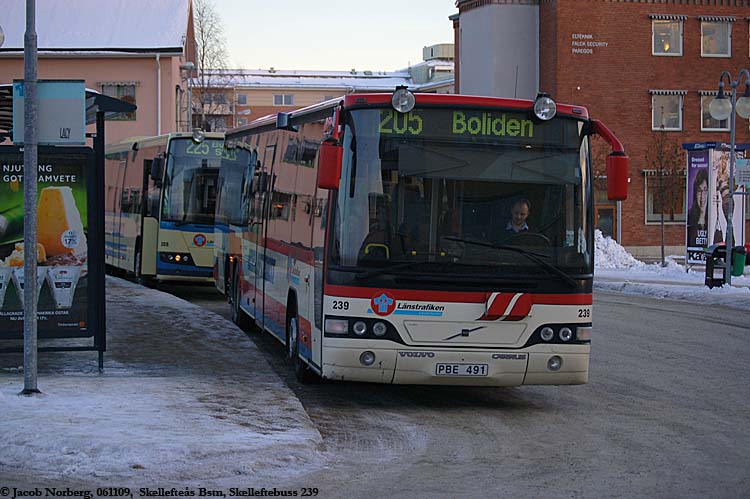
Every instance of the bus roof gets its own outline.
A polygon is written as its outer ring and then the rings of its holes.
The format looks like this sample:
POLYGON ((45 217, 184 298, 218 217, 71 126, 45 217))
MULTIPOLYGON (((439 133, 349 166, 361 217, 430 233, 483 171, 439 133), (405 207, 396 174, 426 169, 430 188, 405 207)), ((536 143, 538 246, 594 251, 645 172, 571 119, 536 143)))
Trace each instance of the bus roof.
MULTIPOLYGON (((134 144, 138 144, 138 147, 165 144, 171 139, 182 138, 192 138, 192 132, 176 132, 154 136, 139 136, 127 138, 117 143, 107 144, 106 148, 106 152, 119 152, 133 149, 134 144)), ((225 135, 223 132, 205 132, 205 139, 224 139, 225 135)))
MULTIPOLYGON (((286 113, 271 114, 257 119, 245 125, 231 129, 226 131, 226 138, 236 140, 251 134, 276 129, 279 121, 279 115, 285 114, 289 125, 293 125, 295 121, 301 118, 319 114, 323 117, 330 114, 330 109, 336 107, 341 104, 345 108, 353 109, 372 106, 376 107, 389 106, 393 93, 365 93, 361 94, 351 94, 319 103, 286 113)), ((530 100, 450 94, 416 93, 415 96, 417 105, 484 107, 497 107, 515 109, 532 112, 534 101, 530 100)), ((587 107, 557 103, 557 114, 582 119, 589 119, 587 107)))

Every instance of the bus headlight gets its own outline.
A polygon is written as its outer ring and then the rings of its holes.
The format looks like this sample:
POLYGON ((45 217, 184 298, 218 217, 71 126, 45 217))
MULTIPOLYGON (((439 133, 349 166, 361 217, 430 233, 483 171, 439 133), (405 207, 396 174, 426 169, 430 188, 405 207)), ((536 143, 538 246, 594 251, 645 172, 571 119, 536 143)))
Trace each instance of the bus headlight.
POLYGON ((567 327, 564 327, 560 329, 559 335, 561 340, 565 342, 566 342, 570 341, 573 337, 573 333, 571 329, 567 327))
POLYGON ((577 327, 576 336, 577 334, 577 340, 582 341, 590 341, 591 339, 592 327, 590 326, 579 327, 581 326, 577 327))
POLYGON ((345 335, 348 334, 348 321, 344 319, 325 319, 325 333, 345 335))
POLYGON ((376 336, 381 337, 386 335, 387 331, 387 326, 382 322, 376 322, 373 326, 373 334, 376 336))
POLYGON ((541 120, 546 121, 552 119, 556 113, 556 104, 548 94, 539 93, 534 103, 534 115, 541 120))
POLYGON ((363 321, 358 321, 353 324, 352 330, 357 336, 361 336, 364 335, 367 331, 367 326, 365 322, 363 321))
POLYGON ((544 327, 540 332, 540 337, 545 341, 549 341, 553 339, 554 333, 553 329, 549 327, 544 327))
POLYGON ((406 86, 398 86, 392 97, 392 106, 398 113, 408 113, 414 108, 416 101, 414 94, 408 90, 406 86))

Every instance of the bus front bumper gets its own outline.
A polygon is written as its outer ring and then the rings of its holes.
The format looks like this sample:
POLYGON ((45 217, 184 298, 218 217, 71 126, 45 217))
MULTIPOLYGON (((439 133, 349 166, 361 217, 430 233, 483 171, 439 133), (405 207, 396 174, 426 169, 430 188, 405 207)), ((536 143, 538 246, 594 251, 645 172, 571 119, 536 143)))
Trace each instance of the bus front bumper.
POLYGON ((492 351, 452 351, 429 349, 376 349, 370 344, 359 347, 328 347, 323 359, 322 376, 327 379, 400 384, 421 384, 479 386, 516 386, 526 384, 548 384, 552 385, 581 384, 588 382, 589 345, 570 346, 560 351, 528 352, 502 350, 492 351), (376 357, 372 365, 366 366, 361 360, 364 352, 370 352, 376 357), (551 357, 560 357, 561 365, 555 372, 548 367, 551 357))

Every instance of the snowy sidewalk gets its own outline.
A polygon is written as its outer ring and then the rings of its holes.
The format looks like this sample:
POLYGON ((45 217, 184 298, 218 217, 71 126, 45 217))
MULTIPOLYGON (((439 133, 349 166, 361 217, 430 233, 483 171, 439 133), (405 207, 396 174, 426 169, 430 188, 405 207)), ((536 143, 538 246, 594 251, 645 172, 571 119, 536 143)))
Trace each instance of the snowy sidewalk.
POLYGON ((103 375, 98 373, 95 352, 41 353, 39 359, 39 387, 45 395, 33 398, 16 396, 23 387, 22 355, 0 355, 0 418, 3 437, 0 449, 0 476, 17 483, 59 482, 119 484, 160 484, 251 483, 281 474, 288 477, 305 471, 306 465, 315 461, 322 439, 295 395, 272 369, 249 338, 231 323, 213 313, 175 297, 114 278, 107 277, 108 348, 103 375))
POLYGON ((594 290, 611 291, 637 295, 642 295, 693 302, 699 305, 720 305, 748 310, 750 306, 750 278, 746 275, 732 278, 732 286, 710 289, 705 286, 705 269, 701 268, 692 269, 688 272, 685 267, 677 263, 671 258, 667 259, 667 266, 662 267, 658 264, 646 264, 637 260, 615 241, 608 237, 603 237, 597 230, 596 243, 594 290))

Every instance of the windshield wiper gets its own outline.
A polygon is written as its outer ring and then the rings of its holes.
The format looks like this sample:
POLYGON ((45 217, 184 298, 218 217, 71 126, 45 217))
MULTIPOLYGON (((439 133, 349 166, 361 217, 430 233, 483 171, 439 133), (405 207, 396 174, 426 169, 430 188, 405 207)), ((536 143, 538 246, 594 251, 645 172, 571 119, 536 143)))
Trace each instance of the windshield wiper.
POLYGON ((477 241, 450 236, 444 236, 444 239, 459 242, 501 250, 511 251, 522 255, 546 269, 551 271, 565 280, 569 284, 574 287, 578 287, 578 282, 569 275, 554 265, 542 259, 542 257, 547 257, 547 255, 532 252, 516 246, 477 241))

